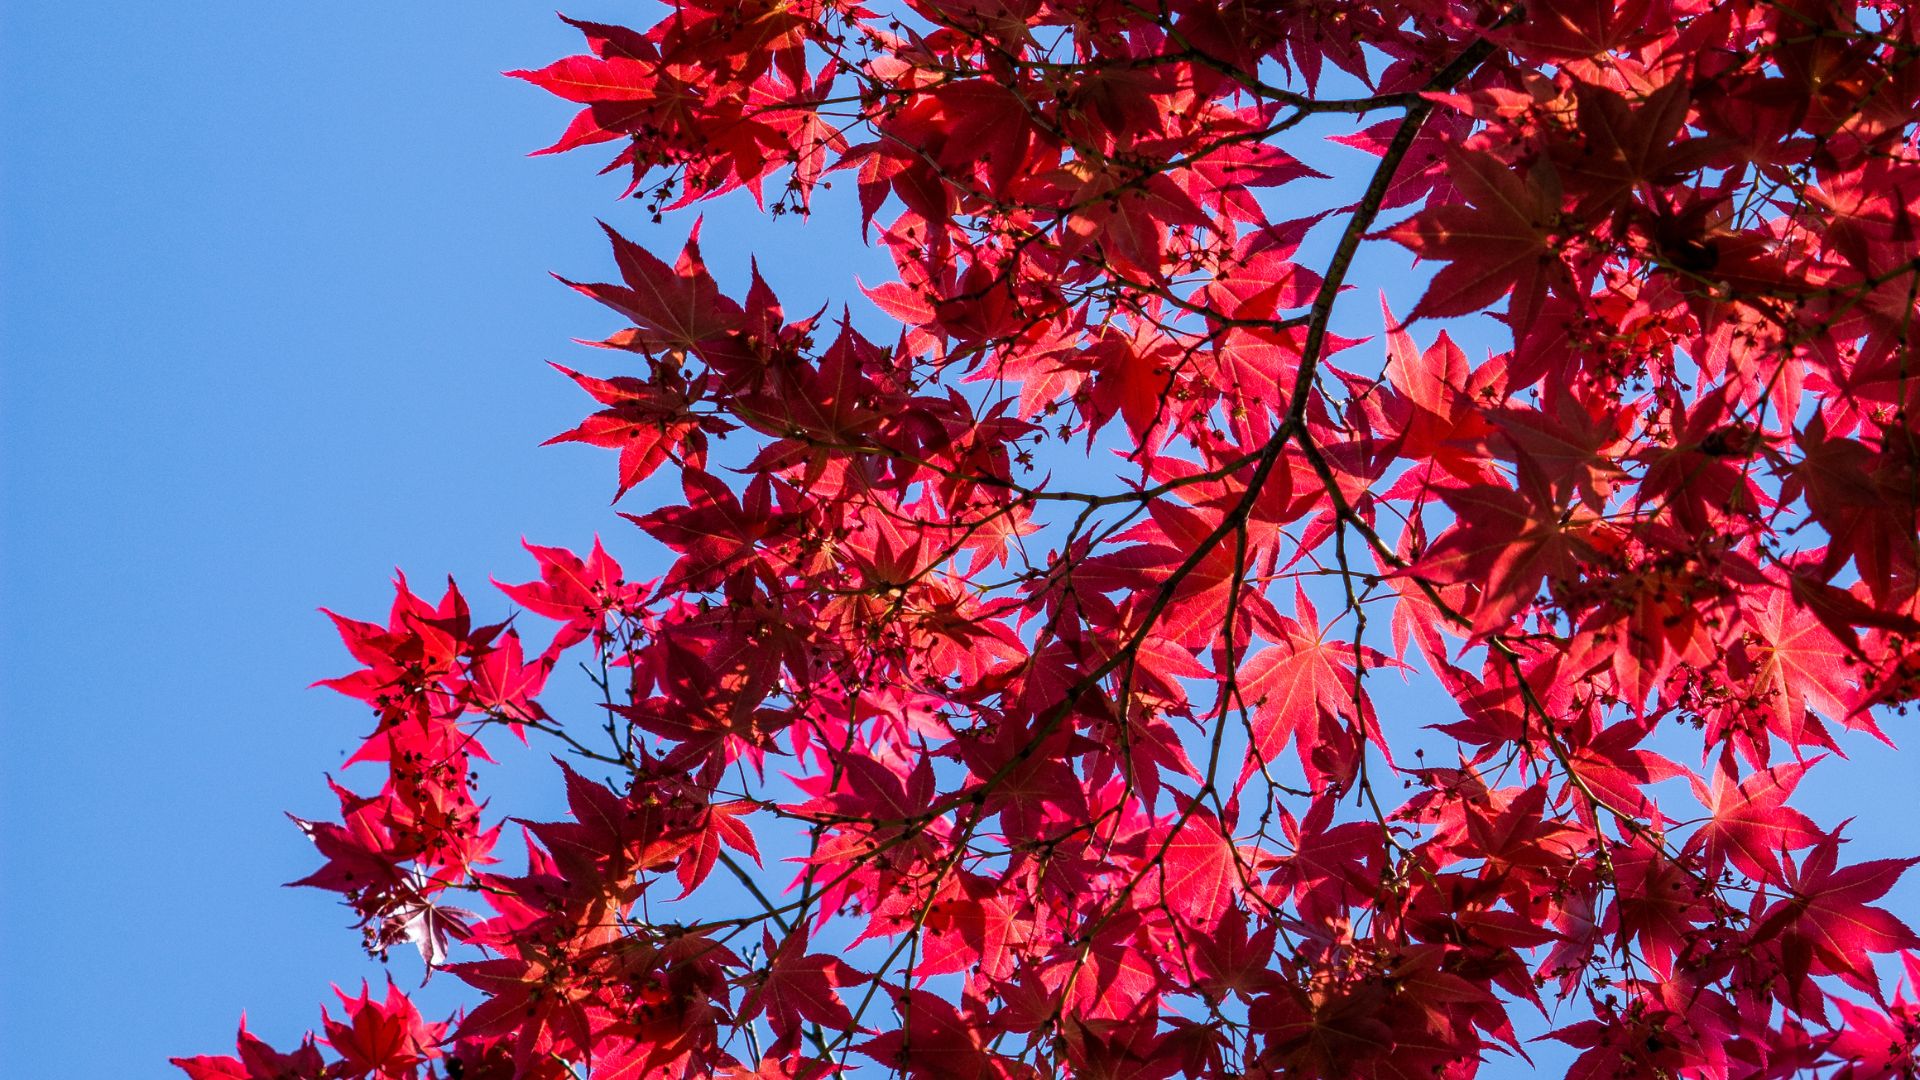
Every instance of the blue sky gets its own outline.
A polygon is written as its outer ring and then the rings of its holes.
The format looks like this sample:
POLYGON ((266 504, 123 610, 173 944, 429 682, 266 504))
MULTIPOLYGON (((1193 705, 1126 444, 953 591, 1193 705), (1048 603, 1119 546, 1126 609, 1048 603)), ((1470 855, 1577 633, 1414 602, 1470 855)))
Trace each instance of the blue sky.
MULTIPOLYGON (((378 976, 328 894, 277 887, 310 871, 315 858, 281 811, 321 817, 329 808, 321 771, 338 765, 366 724, 357 706, 306 684, 350 668, 317 605, 371 618, 383 614, 396 565, 424 588, 452 572, 490 613, 507 610, 483 582, 531 576, 519 539, 584 547, 598 529, 629 563, 640 547, 607 508, 613 463, 597 451, 536 445, 583 416, 587 399, 540 361, 595 362, 566 340, 611 331, 610 316, 548 279, 548 269, 592 280, 612 273, 595 214, 670 255, 692 219, 652 227, 585 158, 525 159, 564 125, 566 107, 497 73, 574 52, 579 38, 539 4, 6 3, 0 39, 0 726, 0 1062, 14 1076, 164 1076, 166 1055, 224 1050, 243 1007, 262 1034, 286 1041, 313 1024, 328 982, 378 976)), ((734 202, 708 218, 703 247, 724 286, 743 287, 750 250, 793 311, 853 297, 852 276, 884 277, 885 258, 859 247, 841 190, 811 222, 759 219, 734 202)), ((1859 763, 1814 771, 1806 808, 1825 825, 1856 814, 1854 859, 1920 850, 1904 817, 1913 764, 1854 739, 1859 763)), ((510 759, 491 792, 516 815, 553 810, 552 769, 510 759)), ((1371 291, 1347 303, 1354 335, 1378 332, 1371 291)), ((580 17, 635 18, 633 5, 598 3, 568 9, 580 17)), ((1911 919, 1920 913, 1920 883, 1906 882, 1889 903, 1911 919)), ((450 1003, 456 988, 445 978, 427 996, 450 1003)))

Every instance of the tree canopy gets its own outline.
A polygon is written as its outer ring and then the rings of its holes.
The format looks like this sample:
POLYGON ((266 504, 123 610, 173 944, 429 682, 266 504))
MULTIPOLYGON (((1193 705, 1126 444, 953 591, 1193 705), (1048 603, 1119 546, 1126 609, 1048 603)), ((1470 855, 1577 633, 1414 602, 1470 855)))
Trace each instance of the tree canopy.
POLYGON ((384 621, 332 615, 357 668, 325 684, 371 709, 373 726, 333 789, 338 812, 298 823, 318 856, 303 885, 338 894, 376 954, 397 948, 472 990, 465 1009, 428 1021, 401 987, 350 994, 291 1052, 241 1031, 236 1055, 175 1058, 192 1080, 601 1080, 725 1076, 1464 1078, 1539 1050, 1529 1030, 1572 1048, 1574 1076, 1887 1079, 1920 1071, 1920 939, 1881 899, 1916 859, 1851 859, 1845 821, 1815 821, 1793 798, 1808 770, 1892 736, 1920 688, 1920 426, 1910 333, 1920 298, 1920 12, 1897 2, 1610 0, 912 0, 886 11, 837 0, 674 0, 640 28, 576 21, 584 51, 514 75, 578 107, 554 144, 623 178, 601 281, 561 280, 627 324, 561 372, 592 400, 556 441, 617 451, 607 535, 530 551, 494 596, 400 580, 384 621), (761 276, 718 281, 703 258, 695 212, 805 214, 823 199, 857 199, 860 232, 898 271, 876 284, 841 274, 847 307, 790 311, 761 276), (489 801, 478 765, 502 738, 545 742, 569 812, 533 821, 489 801), (548 711, 541 693, 556 678, 590 683, 597 705, 548 711), (1336 334, 1335 307, 1380 305, 1376 335, 1336 334), (1331 138, 1347 174, 1305 164, 1331 138), (631 240, 658 222, 680 251, 631 240), (1391 282, 1356 271, 1396 252, 1391 282), (1402 312, 1378 298, 1414 280, 1402 312))

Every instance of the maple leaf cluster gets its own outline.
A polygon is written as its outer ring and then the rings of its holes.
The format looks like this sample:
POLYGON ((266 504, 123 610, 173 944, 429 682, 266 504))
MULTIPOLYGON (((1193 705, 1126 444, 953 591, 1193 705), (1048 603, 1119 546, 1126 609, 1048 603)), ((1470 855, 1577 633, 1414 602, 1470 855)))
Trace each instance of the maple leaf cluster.
POLYGON ((913 0, 884 13, 842 0, 676 0, 644 30, 576 21, 587 51, 517 76, 581 107, 550 152, 601 146, 653 218, 742 190, 770 214, 805 213, 841 172, 896 275, 862 291, 881 318, 790 314, 755 266, 742 290, 716 280, 693 229, 673 262, 609 226, 615 282, 566 282, 621 318, 595 374, 561 368, 596 404, 560 441, 617 451, 613 489, 633 527, 615 547, 661 568, 637 582, 597 539, 588 555, 530 544, 538 579, 499 586, 521 614, 478 626, 457 586, 430 602, 401 580, 386 625, 333 616, 359 670, 325 684, 371 707, 375 726, 349 764, 386 770, 377 792, 335 784, 337 819, 299 822, 324 863, 299 883, 341 895, 375 954, 403 944, 473 990, 467 1008, 429 1024, 401 989, 351 998, 292 1054, 241 1030, 237 1056, 176 1059, 192 1078, 545 1080, 896 1073, 917 1078, 1455 1077, 1531 1056, 1531 1031, 1572 1050, 1572 1076, 1882 1079, 1920 1074, 1920 939, 1884 902, 1913 859, 1849 859, 1845 823, 1814 821, 1793 800, 1810 769, 1873 745, 1920 694, 1920 390, 1909 345, 1920 299, 1920 14, 1904 3, 1751 0, 1256 2, 1191 0, 913 0), (479 798, 477 770, 499 728, 559 753, 564 819, 510 819, 479 798), (1331 328, 1361 255, 1414 257, 1426 282, 1371 342, 1331 328), (539 703, 550 674, 577 662, 599 700, 578 716, 539 703), (558 626, 530 660, 522 630, 558 626), (525 856, 497 850, 512 822, 525 856))

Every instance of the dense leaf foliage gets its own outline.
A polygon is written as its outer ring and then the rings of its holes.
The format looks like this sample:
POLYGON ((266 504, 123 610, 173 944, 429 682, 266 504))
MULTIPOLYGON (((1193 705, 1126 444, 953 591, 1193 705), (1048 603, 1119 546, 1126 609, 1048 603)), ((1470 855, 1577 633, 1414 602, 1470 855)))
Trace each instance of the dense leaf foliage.
POLYGON ((402 944, 473 992, 464 1011, 429 1023, 402 990, 346 996, 315 1040, 282 1054, 242 1029, 237 1056, 177 1059, 195 1080, 907 1075, 917 1077, 1467 1077, 1501 1057, 1525 1067, 1531 1031, 1572 1047, 1574 1076, 1912 1078, 1920 1035, 1920 938, 1881 903, 1911 861, 1849 859, 1843 822, 1813 820, 1793 799, 1808 772, 1871 743, 1920 693, 1920 391, 1908 342, 1920 295, 1920 16, 1908 4, 1772 0, 1309 0, 918 0, 880 14, 841 0, 677 0, 644 30, 580 22, 585 52, 515 75, 580 107, 551 152, 602 149, 653 218, 741 190, 772 215, 848 195, 898 275, 860 289, 885 318, 787 311, 764 280, 716 281, 693 234, 671 260, 609 227, 611 283, 567 282, 628 324, 568 376, 593 400, 564 441, 615 450, 620 559, 662 567, 643 583, 596 539, 588 554, 539 545, 488 623, 453 584, 436 600, 402 580, 384 623, 333 615, 358 670, 327 682, 376 718, 326 819, 300 822, 321 862, 300 884, 340 894, 377 953, 402 944), (483 801, 474 766, 507 733, 551 744, 568 813, 530 821, 483 801), (1335 304, 1369 306, 1383 283, 1354 280, 1358 255, 1399 252, 1432 276, 1365 341, 1332 332, 1335 304), (548 711, 545 684, 583 668, 599 706, 548 711), (1330 179, 1298 157, 1332 138, 1353 174, 1330 179))

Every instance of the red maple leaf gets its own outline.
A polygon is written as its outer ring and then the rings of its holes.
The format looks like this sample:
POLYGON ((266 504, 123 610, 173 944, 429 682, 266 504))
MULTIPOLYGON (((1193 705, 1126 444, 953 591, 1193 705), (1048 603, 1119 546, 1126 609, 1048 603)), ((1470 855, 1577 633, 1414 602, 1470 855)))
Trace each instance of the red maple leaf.
POLYGON ((856 1028, 855 1020, 837 992, 837 988, 857 986, 868 979, 837 956, 807 953, 807 934, 799 928, 776 944, 770 932, 762 935, 765 952, 769 958, 767 968, 753 979, 740 1007, 740 1018, 747 1021, 764 1012, 776 1038, 767 1053, 779 1058, 798 1046, 804 1022, 818 1024, 832 1031, 848 1031, 856 1028))
POLYGON ((1780 854, 1815 845, 1823 836, 1809 818, 1785 804, 1807 770, 1821 758, 1811 759, 1757 772, 1736 782, 1727 766, 1715 771, 1710 790, 1697 778, 1691 778, 1695 793, 1712 815, 1689 842, 1703 845, 1707 873, 1717 874, 1728 859, 1740 872, 1757 881, 1777 882, 1781 874, 1780 854))
POLYGON ((1464 315, 1492 306, 1511 293, 1513 297, 1506 318, 1515 325, 1527 324, 1539 309, 1549 286, 1564 283, 1565 270, 1553 240, 1561 209, 1559 183, 1550 167, 1538 164, 1523 177, 1504 161, 1484 151, 1455 149, 1448 156, 1448 177, 1471 203, 1429 206, 1389 234, 1425 259, 1447 260, 1409 316, 1409 320, 1464 315))
POLYGON ((1839 837, 1837 832, 1823 836, 1795 869, 1784 875, 1787 894, 1766 910, 1751 934, 1757 943, 1777 942, 1787 978, 1797 982, 1809 973, 1841 975, 1848 982, 1868 992, 1878 993, 1878 981, 1870 955, 1920 948, 1920 938, 1898 917, 1869 903, 1885 895, 1919 858, 1870 860, 1847 866, 1838 866, 1839 837))

